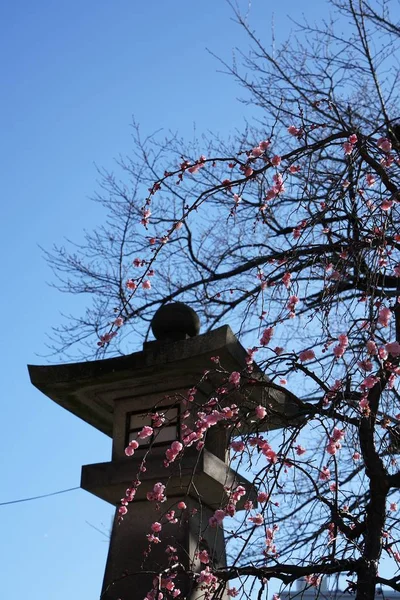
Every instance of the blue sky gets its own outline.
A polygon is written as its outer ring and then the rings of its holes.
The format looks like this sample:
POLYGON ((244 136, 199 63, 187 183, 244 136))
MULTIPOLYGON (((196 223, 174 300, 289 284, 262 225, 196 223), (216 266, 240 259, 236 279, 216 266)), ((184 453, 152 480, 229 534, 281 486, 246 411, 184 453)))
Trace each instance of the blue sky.
MULTIPOLYGON (((68 237, 80 241, 84 228, 90 229, 102 222, 103 214, 88 198, 96 191, 96 165, 112 168, 115 156, 129 154, 131 146, 130 125, 133 114, 146 135, 162 127, 190 138, 195 124, 199 133, 209 130, 225 136, 252 114, 235 100, 242 93, 233 80, 217 72, 219 65, 205 48, 228 60, 235 45, 247 49, 247 40, 232 18, 232 12, 225 0, 128 2, 124 0, 51 1, 13 0, 0 6, 0 39, 2 94, 0 101, 2 196, 2 293, 0 299, 3 314, 1 352, 3 430, 0 441, 2 472, 0 502, 43 494, 79 485, 81 465, 109 460, 112 441, 57 406, 30 385, 26 363, 46 364, 46 331, 61 322, 61 313, 74 312, 85 300, 63 296, 47 285, 53 280, 38 245, 48 248, 68 237)), ((107 537, 113 512, 112 507, 80 490, 50 498, 0 507, 1 548, 0 563, 3 568, 1 595, 5 598, 27 597, 31 600, 95 599, 99 596, 107 549, 107 537)), ((270 39, 272 12, 278 40, 287 36, 292 28, 286 16, 299 17, 301 9, 294 0, 282 0, 273 8, 264 0, 253 0, 251 18, 263 39, 270 39)), ((325 5, 312 6, 312 18, 326 12, 325 5)), ((244 9, 248 4, 239 0, 244 9)))

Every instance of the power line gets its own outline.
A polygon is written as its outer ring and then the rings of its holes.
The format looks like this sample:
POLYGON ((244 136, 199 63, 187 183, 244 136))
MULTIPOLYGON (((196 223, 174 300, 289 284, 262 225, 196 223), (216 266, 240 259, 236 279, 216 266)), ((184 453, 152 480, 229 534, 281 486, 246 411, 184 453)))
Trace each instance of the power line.
POLYGON ((18 503, 30 501, 44 498, 69 492, 81 489, 80 487, 72 487, 74 488, 70 488, 50 493, 37 496, 33 497, 14 500, 0 503, 0 506, 8 505, 18 503))

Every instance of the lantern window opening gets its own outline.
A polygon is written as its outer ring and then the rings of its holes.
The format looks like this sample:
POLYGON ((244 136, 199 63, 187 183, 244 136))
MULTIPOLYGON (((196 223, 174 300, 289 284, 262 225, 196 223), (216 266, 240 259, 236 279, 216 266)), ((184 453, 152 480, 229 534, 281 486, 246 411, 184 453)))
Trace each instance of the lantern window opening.
POLYGON ((179 426, 180 420, 180 407, 175 404, 170 406, 164 406, 157 410, 158 414, 166 419, 164 423, 161 427, 154 427, 151 417, 151 412, 133 411, 127 413, 126 426, 126 438, 125 445, 128 446, 130 441, 135 440, 139 443, 139 448, 155 447, 165 445, 180 439, 180 430, 179 426), (138 438, 138 433, 142 430, 144 426, 151 426, 153 429, 153 434, 145 439, 138 438))

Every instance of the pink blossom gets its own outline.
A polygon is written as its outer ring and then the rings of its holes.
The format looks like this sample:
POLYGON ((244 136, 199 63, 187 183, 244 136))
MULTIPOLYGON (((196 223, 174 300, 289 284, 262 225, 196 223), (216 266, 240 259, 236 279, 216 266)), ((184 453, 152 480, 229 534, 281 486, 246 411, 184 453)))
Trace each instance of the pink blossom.
POLYGON ((124 323, 124 321, 122 317, 118 317, 114 322, 114 325, 117 327, 121 327, 124 323))
POLYGON ((378 351, 375 341, 369 340, 366 344, 367 350, 370 355, 377 355, 378 351))
POLYGON ((180 510, 185 510, 187 507, 188 506, 184 503, 186 502, 181 501, 177 504, 177 508, 180 510))
POLYGON ((320 472, 319 479, 323 481, 328 481, 330 478, 330 471, 325 465, 321 470, 320 472))
POLYGON ((230 445, 231 448, 236 452, 243 452, 245 448, 245 445, 243 441, 232 441, 230 445))
POLYGON ((182 443, 178 441, 174 441, 173 443, 172 441, 171 447, 167 449, 165 453, 167 460, 169 463, 175 461, 175 460, 180 452, 181 452, 183 448, 183 444, 182 443))
POLYGON ((235 372, 232 372, 229 378, 229 382, 234 385, 237 386, 238 386, 240 382, 241 376, 239 372, 233 371, 235 372))
POLYGON ((381 209, 385 211, 389 211, 392 207, 394 203, 394 201, 392 200, 384 200, 381 205, 381 209))
POLYGON ((392 316, 392 313, 390 309, 386 307, 384 307, 380 309, 378 317, 378 323, 386 328, 389 324, 390 320, 392 316))
POLYGON ((353 460, 357 461, 360 460, 361 456, 359 452, 354 452, 353 457, 352 455, 353 460))
POLYGON ((256 417, 259 419, 261 419, 265 418, 266 414, 266 408, 260 405, 255 408, 256 417))
POLYGON ((354 147, 350 142, 347 141, 343 143, 343 148, 345 155, 351 155, 353 151, 354 147))
POLYGON ((261 526, 263 524, 264 520, 263 516, 259 513, 254 516, 248 518, 249 521, 253 523, 257 526, 261 526))
POLYGON ((120 506, 118 510, 118 514, 121 516, 125 516, 123 515, 127 514, 128 510, 126 507, 127 506, 120 506))
POLYGON ((344 354, 346 350, 346 349, 344 346, 338 345, 334 347, 333 351, 336 358, 341 358, 344 354))
POLYGON ((308 584, 313 586, 314 587, 318 587, 321 582, 321 577, 318 575, 306 575, 304 578, 308 584))
POLYGON ((165 518, 172 524, 176 524, 178 521, 178 520, 175 516, 175 512, 174 510, 170 510, 165 514, 165 518))
POLYGON ((198 583, 203 583, 207 585, 212 585, 216 583, 217 581, 216 577, 211 572, 209 567, 207 566, 204 570, 200 571, 198 579, 198 583))
POLYGON ((376 183, 376 180, 373 174, 368 173, 366 176, 366 179, 367 185, 371 187, 372 186, 376 183))
POLYGON ((338 449, 339 450, 341 447, 341 445, 337 443, 330 441, 326 448, 326 451, 331 455, 335 455, 338 449))
POLYGON ((271 164, 274 166, 279 166, 281 163, 281 156, 277 155, 274 155, 271 160, 271 164))
POLYGON ((336 442, 341 441, 345 436, 345 431, 344 429, 340 429, 336 427, 335 426, 331 435, 332 440, 333 440, 336 442))
POLYGON ((297 305, 299 301, 299 299, 297 296, 293 295, 294 296, 290 296, 287 305, 287 309, 291 311, 295 311, 297 305))
POLYGON ((151 284, 150 280, 145 280, 142 284, 142 288, 146 290, 147 290, 151 289, 151 284))
POLYGON ((162 525, 158 522, 153 522, 151 526, 151 530, 155 533, 157 533, 161 531, 162 527, 162 525))
POLYGON ((396 341, 385 344, 385 347, 388 353, 392 355, 394 357, 398 357, 400 354, 400 344, 396 341))
POLYGON ((390 511, 394 512, 398 510, 398 507, 397 503, 393 502, 390 505, 390 511))
POLYGON ((299 445, 295 447, 296 454, 299 456, 303 455, 306 451, 306 450, 303 446, 299 445))
POLYGON ((283 284, 285 285, 286 289, 289 289, 291 282, 291 273, 287 272, 283 275, 282 280, 283 284))
POLYGON ((261 141, 259 145, 260 148, 265 151, 266 150, 267 150, 270 145, 270 140, 263 140, 265 141, 261 141))
POLYGON ((385 137, 380 137, 377 142, 377 146, 386 153, 389 153, 392 149, 392 144, 389 139, 385 137))
POLYGON ((263 503, 267 502, 269 498, 269 494, 268 494, 265 492, 259 492, 257 496, 257 501, 261 503, 263 503))
POLYGON ((137 284, 131 279, 128 279, 126 283, 126 285, 127 289, 131 290, 135 290, 137 288, 137 284))
POLYGON ((272 327, 270 327, 265 329, 260 340, 260 345, 265 346, 267 346, 270 342, 272 338, 274 333, 274 328, 272 327))
POLYGON ((303 350, 303 351, 299 353, 299 359, 301 362, 305 362, 311 360, 312 360, 315 358, 315 354, 313 350, 311 349, 306 349, 308 350, 303 350))
POLYGON ((166 497, 164 493, 165 491, 165 486, 161 482, 157 482, 153 487, 153 489, 150 493, 149 491, 146 496, 149 501, 162 502, 166 501, 166 497))
POLYGON ((349 136, 348 141, 352 144, 356 144, 358 140, 357 135, 355 134, 353 134, 349 136))
POLYGON ((256 158, 262 155, 263 153, 263 149, 259 146, 255 147, 254 147, 251 152, 252 157, 256 158))
POLYGON ((153 434, 153 428, 149 426, 144 426, 140 432, 138 434, 138 438, 143 439, 145 439, 149 437, 153 434))
POLYGON ((208 564, 210 561, 210 559, 207 551, 205 550, 201 550, 198 555, 200 562, 204 564, 208 564))
POLYGON ((300 130, 293 125, 292 125, 288 127, 288 132, 290 135, 297 136, 299 134, 300 130))
POLYGON ((240 591, 236 589, 238 588, 233 587, 226 591, 227 595, 231 597, 235 597, 239 595, 240 591))
POLYGON ((214 515, 213 516, 218 524, 222 524, 223 520, 224 519, 226 515, 225 511, 221 509, 217 509, 214 513, 214 515))
POLYGON ((388 357, 388 352, 386 348, 382 346, 378 350, 378 355, 381 359, 382 360, 386 360, 388 357))
POLYGON ((376 383, 378 383, 380 378, 373 375, 369 375, 362 383, 360 387, 362 388, 360 389, 370 389, 374 387, 376 383))
POLYGON ((357 364, 359 368, 367 372, 372 370, 373 368, 373 363, 369 360, 365 360, 361 361, 357 361, 359 362, 357 364))
POLYGON ((125 449, 125 454, 128 456, 132 456, 137 448, 139 447, 139 444, 136 440, 132 440, 129 444, 125 449))

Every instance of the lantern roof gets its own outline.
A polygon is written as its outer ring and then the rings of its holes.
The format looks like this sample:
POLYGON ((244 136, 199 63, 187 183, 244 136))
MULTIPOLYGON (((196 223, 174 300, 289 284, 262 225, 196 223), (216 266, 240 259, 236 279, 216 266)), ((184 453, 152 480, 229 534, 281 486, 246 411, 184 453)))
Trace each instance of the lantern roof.
MULTIPOLYGON (((66 364, 41 366, 27 365, 32 384, 60 406, 77 416, 112 438, 114 406, 115 401, 122 398, 138 398, 138 408, 140 408, 140 398, 149 393, 158 393, 164 396, 195 385, 207 368, 211 369, 215 366, 209 359, 218 356, 221 365, 227 372, 240 371, 245 368, 247 353, 229 327, 225 325, 206 333, 185 339, 173 341, 170 339, 144 343, 144 350, 127 355, 104 359, 66 364)), ((295 410, 292 394, 269 383, 268 379, 255 364, 252 376, 259 385, 254 386, 253 398, 259 403, 277 406, 280 414, 291 415, 295 410), (263 398, 256 397, 262 392, 263 398)), ((269 424, 268 429, 285 426, 281 423, 269 424)), ((236 403, 240 403, 240 398, 235 398, 236 403)))

